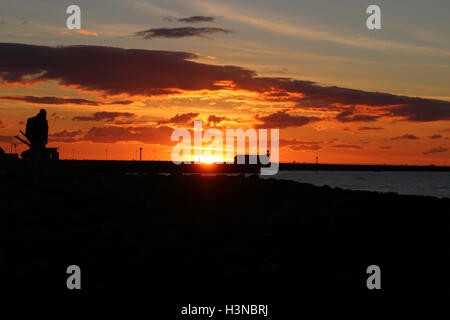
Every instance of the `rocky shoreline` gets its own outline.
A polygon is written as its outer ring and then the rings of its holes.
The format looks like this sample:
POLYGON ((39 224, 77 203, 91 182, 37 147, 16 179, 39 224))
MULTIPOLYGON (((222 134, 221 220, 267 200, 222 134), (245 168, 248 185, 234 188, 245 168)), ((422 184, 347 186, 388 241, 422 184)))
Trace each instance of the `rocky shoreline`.
POLYGON ((400 298, 450 298, 449 252, 450 242, 450 199, 348 190, 270 179, 260 179, 256 176, 221 176, 207 177, 196 175, 126 175, 122 172, 75 169, 32 174, 22 170, 1 171, 0 232, 0 264, 2 279, 1 295, 5 297, 57 298, 74 298, 74 293, 66 289, 66 267, 75 263, 81 267, 83 288, 75 297, 82 298, 141 298, 168 300, 177 298, 220 299, 275 299, 279 300, 353 298, 361 299, 400 298), (367 266, 380 265, 382 276, 382 290, 372 291, 366 288, 367 266))

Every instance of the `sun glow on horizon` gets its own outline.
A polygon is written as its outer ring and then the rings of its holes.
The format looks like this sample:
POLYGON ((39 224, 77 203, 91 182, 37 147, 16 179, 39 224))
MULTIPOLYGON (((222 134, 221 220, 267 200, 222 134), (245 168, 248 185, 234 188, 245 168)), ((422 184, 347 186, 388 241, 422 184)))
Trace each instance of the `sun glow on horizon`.
POLYGON ((206 164, 223 163, 224 163, 224 158, 216 155, 212 155, 204 154, 205 155, 201 155, 199 158, 200 163, 206 164))

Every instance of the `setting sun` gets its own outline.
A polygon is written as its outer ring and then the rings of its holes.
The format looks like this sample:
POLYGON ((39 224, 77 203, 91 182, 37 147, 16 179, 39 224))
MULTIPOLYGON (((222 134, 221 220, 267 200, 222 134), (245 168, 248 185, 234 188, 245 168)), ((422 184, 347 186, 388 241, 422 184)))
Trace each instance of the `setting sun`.
POLYGON ((200 158, 200 162, 206 164, 223 163, 224 161, 224 159, 222 157, 214 155, 201 155, 200 158))

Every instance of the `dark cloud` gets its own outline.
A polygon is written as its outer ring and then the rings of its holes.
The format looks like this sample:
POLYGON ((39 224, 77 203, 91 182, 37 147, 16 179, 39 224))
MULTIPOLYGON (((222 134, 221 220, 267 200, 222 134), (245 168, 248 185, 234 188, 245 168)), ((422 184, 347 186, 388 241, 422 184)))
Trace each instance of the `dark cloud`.
POLYGON ((182 90, 200 90, 204 89, 215 90, 223 89, 223 86, 214 84, 218 81, 237 78, 245 79, 254 76, 253 72, 242 68, 231 66, 216 66, 193 62, 187 59, 197 58, 197 54, 182 52, 154 51, 144 50, 127 50, 118 48, 86 46, 51 47, 15 44, 0 44, 0 75, 4 82, 11 83, 55 80, 64 85, 73 85, 85 90, 100 91, 107 95, 125 94, 150 96, 171 94, 178 93, 182 90), (67 61, 71 63, 62 63, 67 61))
POLYGON ((182 22, 190 23, 205 22, 212 22, 214 21, 214 17, 208 16, 190 16, 192 17, 178 18, 177 21, 182 22))
POLYGON ((23 101, 28 103, 57 105, 64 104, 69 104, 88 105, 97 106, 98 102, 90 100, 82 99, 67 98, 53 97, 46 97, 26 96, 0 96, 0 100, 4 100, 23 101))
POLYGON ((408 140, 418 140, 421 138, 411 134, 404 134, 406 135, 398 136, 391 138, 391 140, 403 140, 401 139, 408 140))
POLYGON ((425 122, 443 120, 450 120, 450 102, 437 100, 417 98, 402 97, 398 100, 403 100, 404 105, 391 107, 387 109, 392 115, 401 117, 408 120, 413 121, 418 121, 425 122))
POLYGON ((115 120, 115 119, 119 117, 130 118, 136 117, 136 114, 132 113, 124 112, 112 112, 100 111, 102 112, 97 112, 95 113, 91 116, 77 116, 72 118, 72 120, 77 121, 102 121, 111 122, 115 120))
POLYGON ((439 147, 438 148, 434 148, 427 150, 423 152, 424 155, 436 153, 440 153, 447 152, 448 150, 447 148, 439 147))
POLYGON ((54 142, 62 142, 69 143, 76 142, 79 140, 76 138, 82 134, 82 130, 73 131, 69 131, 65 129, 65 130, 49 134, 49 141, 54 142))
POLYGON ((287 113, 283 111, 279 111, 279 112, 265 116, 255 116, 255 119, 263 123, 256 125, 256 128, 277 128, 300 127, 308 124, 314 122, 322 120, 321 118, 316 117, 298 116, 294 116, 287 113))
POLYGON ((121 127, 112 126, 108 127, 92 127, 81 140, 94 142, 97 143, 112 143, 130 141, 135 141, 148 144, 154 144, 171 145, 171 136, 173 129, 167 126, 153 127, 149 126, 141 127, 121 127))
POLYGON ((81 130, 73 131, 69 131, 65 129, 63 130, 58 132, 52 133, 49 134, 50 137, 61 138, 72 138, 78 136, 82 134, 82 132, 81 130))
POLYGON ((433 135, 428 137, 431 139, 440 139, 443 137, 439 134, 435 134, 433 135))
POLYGON ((355 115, 353 111, 343 111, 336 116, 335 119, 341 122, 371 122, 375 121, 380 117, 378 116, 362 114, 357 114, 355 115))
POLYGON ((319 142, 315 142, 301 141, 294 139, 290 140, 286 139, 280 139, 279 142, 279 146, 282 147, 288 147, 293 150, 297 151, 306 150, 320 150, 321 148, 320 144, 319 142))
POLYGON ((327 104, 334 108, 333 104, 337 103, 348 106, 352 106, 360 105, 375 108, 372 110, 382 112, 386 116, 388 115, 402 118, 411 121, 425 121, 450 120, 450 102, 438 100, 394 95, 386 93, 374 92, 368 92, 359 90, 335 87, 319 87, 315 84, 311 82, 292 80, 290 86, 297 86, 298 90, 306 95, 302 102, 303 103, 309 102, 310 103, 318 102, 327 104))
POLYGON ((372 127, 362 126, 364 127, 359 127, 358 130, 361 131, 367 131, 380 130, 384 130, 384 128, 382 127, 372 127))
POLYGON ((210 124, 215 125, 219 124, 224 121, 228 120, 230 119, 224 116, 220 116, 210 115, 207 120, 210 124))
POLYGON ((112 101, 105 104, 114 105, 128 105, 133 103, 135 101, 129 100, 120 100, 116 101, 112 101))
POLYGON ((260 77, 253 71, 241 67, 213 65, 191 61, 199 55, 185 52, 156 51, 93 46, 80 46, 54 47, 4 43, 0 47, 0 75, 4 83, 29 83, 54 80, 63 85, 69 85, 90 91, 98 91, 106 95, 126 94, 133 96, 169 95, 192 90, 219 90, 224 88, 219 84, 225 81, 233 83, 232 89, 249 91, 258 93, 264 101, 266 94, 276 95, 276 92, 284 92, 298 104, 298 108, 320 108, 324 111, 343 111, 350 108, 356 114, 338 115, 338 121, 372 121, 379 117, 393 117, 408 121, 427 121, 450 120, 450 102, 438 100, 394 95, 386 93, 364 91, 332 86, 323 86, 310 81, 286 78, 260 77), (361 113, 358 106, 364 106, 361 113))
POLYGON ((202 36, 209 35, 215 33, 228 33, 232 31, 217 27, 180 27, 178 28, 156 28, 135 32, 135 36, 141 38, 145 39, 160 38, 180 38, 187 37, 202 36))
POLYGON ((0 118, 0 129, 7 127, 6 126, 6 121, 4 119, 0 118))
POLYGON ((187 113, 185 114, 178 114, 166 120, 162 120, 157 123, 159 124, 180 124, 187 123, 191 121, 199 115, 199 113, 187 113))
POLYGON ((108 102, 102 102, 89 100, 85 99, 56 97, 52 96, 47 97, 25 96, 0 96, 0 100, 4 100, 23 101, 28 103, 57 105, 68 104, 86 105, 97 106, 107 104, 118 104, 122 105, 129 104, 133 103, 133 101, 127 100, 108 102))
POLYGON ((363 149, 363 147, 359 145, 355 144, 339 144, 338 145, 334 145, 332 146, 336 148, 353 149, 363 149))

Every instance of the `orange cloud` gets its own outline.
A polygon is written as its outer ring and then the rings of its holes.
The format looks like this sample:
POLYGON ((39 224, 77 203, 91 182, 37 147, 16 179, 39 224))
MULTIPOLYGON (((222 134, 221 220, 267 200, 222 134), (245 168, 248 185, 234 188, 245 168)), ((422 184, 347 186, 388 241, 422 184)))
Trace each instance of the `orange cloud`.
MULTIPOLYGON (((80 30, 73 31, 78 33, 82 35, 98 36, 98 33, 96 32, 90 32, 86 30, 80 29, 82 30, 80 30)), ((60 31, 59 34, 66 35, 71 35, 72 33, 68 31, 60 31)))
POLYGON ((98 36, 98 33, 96 32, 90 32, 86 30, 79 30, 78 33, 83 35, 87 35, 98 36))

